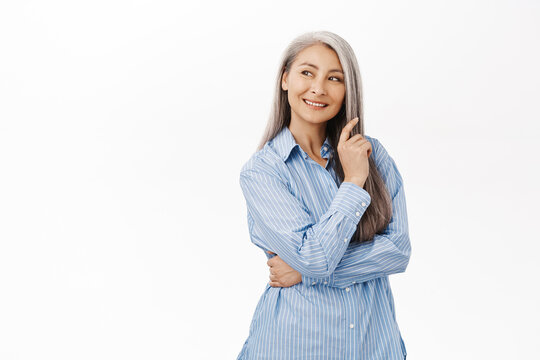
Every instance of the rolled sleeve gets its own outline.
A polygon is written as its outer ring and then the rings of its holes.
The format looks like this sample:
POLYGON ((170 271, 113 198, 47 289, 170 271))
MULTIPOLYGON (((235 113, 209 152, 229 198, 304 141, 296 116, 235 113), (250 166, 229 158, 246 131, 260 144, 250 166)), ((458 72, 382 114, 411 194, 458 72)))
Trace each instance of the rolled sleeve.
POLYGON ((336 194, 335 198, 330 207, 330 210, 339 211, 350 219, 358 224, 362 216, 371 202, 371 198, 369 194, 366 190, 354 183, 350 182, 343 182, 340 186, 339 190, 336 194))

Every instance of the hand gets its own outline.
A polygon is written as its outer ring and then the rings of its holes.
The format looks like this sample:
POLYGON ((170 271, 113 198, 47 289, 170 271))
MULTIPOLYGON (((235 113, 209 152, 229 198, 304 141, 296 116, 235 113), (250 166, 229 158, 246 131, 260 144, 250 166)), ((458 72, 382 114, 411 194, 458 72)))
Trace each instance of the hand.
MULTIPOLYGON (((301 282, 302 280, 302 275, 298 272, 292 268, 277 255, 267 261, 267 264, 270 268, 270 280, 269 285, 273 287, 289 287, 301 282)), ((270 251, 266 251, 271 254, 276 254, 270 251)))
POLYGON ((344 181, 352 182, 361 187, 363 187, 369 174, 369 164, 368 159, 372 151, 371 143, 360 134, 356 134, 349 138, 350 133, 357 122, 359 118, 354 118, 347 123, 342 130, 337 147, 339 157, 344 173, 344 181))

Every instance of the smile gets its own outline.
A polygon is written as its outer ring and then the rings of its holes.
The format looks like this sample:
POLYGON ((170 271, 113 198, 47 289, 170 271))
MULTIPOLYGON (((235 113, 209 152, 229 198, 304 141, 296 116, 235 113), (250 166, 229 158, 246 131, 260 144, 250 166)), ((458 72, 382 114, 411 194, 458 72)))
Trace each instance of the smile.
POLYGON ((327 106, 329 105, 327 104, 315 102, 310 101, 306 99, 303 99, 303 100, 309 107, 314 108, 323 108, 327 106))

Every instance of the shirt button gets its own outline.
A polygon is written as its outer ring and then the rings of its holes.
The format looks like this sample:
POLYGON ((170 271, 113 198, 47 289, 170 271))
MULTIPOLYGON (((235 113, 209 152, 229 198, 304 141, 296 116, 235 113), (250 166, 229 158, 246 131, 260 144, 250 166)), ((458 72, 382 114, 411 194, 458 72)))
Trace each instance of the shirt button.
POLYGON ((312 281, 312 285, 315 285, 316 284, 315 280, 313 283, 312 281))
POLYGON ((356 212, 356 216, 360 216, 360 212, 356 212))
POLYGON ((351 323, 350 326, 351 329, 354 328, 354 324, 351 323))
POLYGON ((326 145, 324 148, 323 146, 323 150, 325 150, 326 152, 327 148, 326 145))
POLYGON ((351 282, 354 284, 356 284, 356 281, 351 282))
POLYGON ((363 202, 360 204, 364 207, 367 205, 365 204, 367 203, 363 202))
POLYGON ((348 239, 346 238, 344 238, 344 242, 347 242, 348 239))
POLYGON ((329 282, 325 281, 324 280, 324 284, 327 284, 329 282))
POLYGON ((348 287, 345 289, 348 293, 350 290, 350 288, 348 287))

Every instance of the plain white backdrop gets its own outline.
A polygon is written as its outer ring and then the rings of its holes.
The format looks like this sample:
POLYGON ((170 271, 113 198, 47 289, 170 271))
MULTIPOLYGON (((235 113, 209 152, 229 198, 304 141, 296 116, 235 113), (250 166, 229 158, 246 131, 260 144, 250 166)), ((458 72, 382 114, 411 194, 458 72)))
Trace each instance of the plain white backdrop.
POLYGON ((366 134, 378 138, 395 160, 404 180, 413 253, 406 272, 390 276, 398 321, 410 359, 530 359, 538 356, 540 332, 539 190, 540 70, 540 4, 536 1, 269 1, 265 2, 93 1, 7 1, 0 4, 0 359, 235 359, 248 335, 251 318, 269 277, 265 254, 249 240, 245 202, 238 182, 240 168, 255 150, 268 118, 280 54, 294 37, 308 30, 331 30, 346 39, 355 50, 363 80, 366 134))

